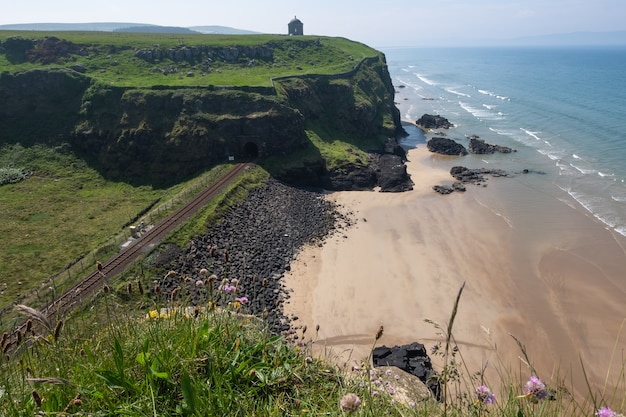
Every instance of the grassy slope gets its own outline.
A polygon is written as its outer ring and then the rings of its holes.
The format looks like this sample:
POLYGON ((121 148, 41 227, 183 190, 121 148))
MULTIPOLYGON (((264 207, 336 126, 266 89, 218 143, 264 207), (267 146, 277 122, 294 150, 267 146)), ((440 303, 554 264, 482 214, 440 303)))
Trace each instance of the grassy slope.
MULTIPOLYGON (((39 32, 0 31, 0 41, 17 36, 32 39, 40 39, 52 35, 76 44, 85 45, 89 52, 86 57, 72 55, 62 63, 50 64, 45 67, 62 68, 79 63, 85 66, 87 76, 111 85, 128 87, 173 86, 205 86, 209 85, 260 86, 270 86, 272 77, 297 74, 331 74, 350 70, 361 58, 375 55, 376 51, 362 44, 345 39, 313 36, 291 37, 276 35, 188 35, 94 32, 65 32, 61 33, 39 32), (183 45, 190 47, 204 45, 216 47, 264 45, 271 42, 280 42, 281 47, 274 49, 274 62, 270 64, 260 61, 250 67, 217 62, 211 65, 212 72, 202 75, 198 74, 199 65, 184 63, 175 64, 178 73, 166 75, 154 72, 154 68, 164 68, 172 65, 172 61, 151 64, 133 56, 135 49, 153 48, 155 44, 164 49, 173 48, 183 45), (320 40, 321 47, 311 46, 304 49, 289 47, 296 42, 320 40), (197 73, 193 78, 185 75, 190 71, 197 73)), ((0 71, 20 71, 42 67, 32 63, 11 64, 0 54, 0 71)))

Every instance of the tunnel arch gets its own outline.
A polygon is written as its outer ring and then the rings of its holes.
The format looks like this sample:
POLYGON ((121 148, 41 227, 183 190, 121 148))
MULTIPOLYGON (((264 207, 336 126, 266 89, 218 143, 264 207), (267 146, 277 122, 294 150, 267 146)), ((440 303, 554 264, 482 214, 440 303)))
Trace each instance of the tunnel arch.
POLYGON ((259 150, 257 144, 253 142, 248 142, 244 144, 243 149, 243 154, 244 158, 257 158, 259 155, 259 150))

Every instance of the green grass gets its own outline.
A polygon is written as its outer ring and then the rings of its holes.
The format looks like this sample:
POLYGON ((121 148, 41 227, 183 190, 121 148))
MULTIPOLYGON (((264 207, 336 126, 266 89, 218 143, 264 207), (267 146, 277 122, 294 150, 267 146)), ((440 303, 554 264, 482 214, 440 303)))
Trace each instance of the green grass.
POLYGON ((70 285, 86 270, 91 270, 96 260, 104 260, 118 250, 118 245, 130 235, 129 228, 123 226, 160 198, 159 202, 145 217, 148 222, 156 221, 186 201, 201 188, 211 183, 225 168, 219 167, 192 180, 178 184, 167 189, 155 189, 147 186, 135 187, 125 183, 108 181, 63 146, 53 147, 38 145, 26 148, 19 145, 6 145, 0 149, 0 168, 9 165, 22 167, 33 174, 17 183, 0 186, 0 210, 4 221, 0 223, 2 250, 0 254, 0 309, 5 309, 18 299, 29 295, 28 302, 37 305, 49 300, 49 287, 58 292, 70 285), (76 261, 70 270, 64 268, 76 261))
MULTIPOLYGON (((83 46, 87 52, 86 56, 72 54, 64 58, 62 62, 47 64, 46 68, 64 68, 79 64, 83 65, 89 77, 109 85, 125 87, 180 86, 191 87, 215 85, 242 86, 270 86, 272 77, 307 74, 331 74, 348 71, 363 58, 374 56, 378 53, 370 47, 342 38, 312 36, 290 37, 279 35, 194 35, 93 32, 42 32, 0 31, 0 42, 15 36, 31 39, 42 39, 47 36, 54 36, 83 46), (153 64, 134 57, 134 50, 152 48, 156 45, 163 49, 174 48, 184 45, 189 47, 207 45, 213 47, 256 46, 271 44, 274 53, 272 62, 257 60, 253 66, 245 62, 234 64, 215 62, 208 67, 200 62, 173 62, 167 58, 153 64), (176 69, 167 75, 163 75, 159 69, 176 69), (186 76, 193 71, 194 77, 186 76)), ((0 53, 0 71, 16 72, 43 67, 37 63, 10 63, 5 55, 0 53)))
MULTIPOLYGON (((311 347, 317 340, 316 332, 299 329, 297 339, 278 336, 269 331, 263 319, 246 314, 246 303, 237 301, 234 295, 209 290, 207 279, 204 306, 188 307, 187 300, 174 298, 167 302, 157 302, 143 289, 153 280, 145 277, 141 288, 136 281, 130 280, 117 291, 101 291, 84 308, 61 322, 41 320, 36 310, 21 308, 32 323, 16 349, 7 350, 4 336, 2 342, 3 354, 0 358, 0 414, 4 416, 61 415, 122 416, 343 416, 349 414, 360 416, 474 417, 479 416, 522 417, 592 416, 596 410, 607 405, 618 411, 624 408, 624 374, 619 377, 619 389, 612 393, 590 393, 586 398, 573 398, 562 386, 557 375, 543 380, 545 387, 528 394, 525 389, 529 374, 533 375, 532 362, 521 344, 521 352, 529 367, 518 374, 500 368, 500 381, 485 381, 482 374, 466 368, 451 328, 464 318, 456 316, 462 289, 459 293, 449 322, 444 327, 432 322, 442 333, 437 356, 441 356, 444 366, 436 371, 445 395, 440 402, 428 397, 402 395, 401 388, 412 384, 400 371, 376 371, 364 357, 359 368, 344 371, 324 357, 313 358, 311 347), (360 405, 351 413, 340 408, 342 398, 350 394, 359 397, 360 405), (492 402, 485 402, 486 396, 478 397, 473 393, 480 385, 497 393, 492 402)), ((372 347, 376 346, 382 327, 378 333, 372 332, 372 347)))

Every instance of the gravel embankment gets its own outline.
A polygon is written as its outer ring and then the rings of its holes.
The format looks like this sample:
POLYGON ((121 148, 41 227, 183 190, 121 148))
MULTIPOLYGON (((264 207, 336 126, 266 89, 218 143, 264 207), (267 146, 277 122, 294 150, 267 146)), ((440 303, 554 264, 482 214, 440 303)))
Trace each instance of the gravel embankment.
POLYGON ((206 235, 194 239, 189 246, 171 260, 167 267, 178 274, 162 278, 159 284, 161 293, 168 298, 177 286, 178 297, 189 297, 192 304, 201 305, 212 299, 222 304, 244 296, 249 300, 242 308, 246 312, 266 318, 272 330, 278 333, 289 329, 291 319, 283 316, 282 302, 289 297, 281 279, 300 248, 307 243, 320 242, 325 236, 349 222, 321 193, 290 187, 271 179, 265 186, 252 191, 246 201, 233 208, 218 225, 214 226, 206 235), (237 287, 236 294, 223 292, 222 287, 228 279, 228 285, 237 287), (218 279, 211 283, 206 279, 214 273, 218 279), (202 277, 199 271, 204 268, 209 272, 202 277), (204 281, 204 285, 197 284, 198 279, 204 281))

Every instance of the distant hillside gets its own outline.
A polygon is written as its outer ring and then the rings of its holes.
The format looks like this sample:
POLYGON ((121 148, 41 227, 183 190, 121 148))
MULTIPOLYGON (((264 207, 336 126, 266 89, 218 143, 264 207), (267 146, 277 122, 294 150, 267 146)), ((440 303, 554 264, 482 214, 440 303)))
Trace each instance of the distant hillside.
POLYGON ((188 28, 180 27, 165 26, 149 25, 142 25, 140 26, 125 27, 123 28, 115 29, 114 32, 139 33, 169 33, 194 34, 199 34, 202 32, 195 31, 188 28))
POLYGON ((189 27, 189 29, 198 32, 206 34, 259 34, 259 32, 255 32, 246 30, 238 29, 224 26, 214 25, 208 26, 195 26, 189 27))
POLYGON ((0 25, 0 30, 41 31, 86 31, 119 32, 154 33, 186 33, 191 34, 195 33, 212 34, 254 34, 259 33, 250 31, 223 26, 213 25, 188 27, 190 28, 153 25, 150 24, 122 22, 95 22, 93 23, 36 23, 14 24, 0 25))

